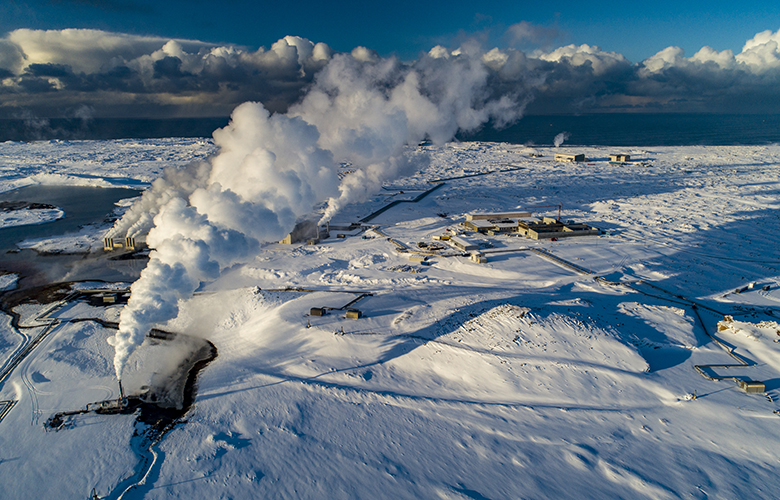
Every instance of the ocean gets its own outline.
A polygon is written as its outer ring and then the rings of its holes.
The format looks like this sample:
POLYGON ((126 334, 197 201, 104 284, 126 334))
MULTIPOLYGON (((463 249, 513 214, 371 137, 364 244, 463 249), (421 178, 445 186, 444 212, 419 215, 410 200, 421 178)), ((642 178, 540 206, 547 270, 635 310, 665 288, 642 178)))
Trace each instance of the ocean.
MULTIPOLYGON (((780 115, 651 114, 592 114, 575 116, 555 115, 546 116, 534 115, 525 116, 514 125, 500 130, 487 126, 476 132, 458 135, 458 139, 502 142, 543 146, 552 145, 556 136, 564 132, 569 135, 564 144, 575 145, 620 146, 729 145, 758 145, 780 143, 780 115)), ((228 116, 205 118, 159 119, 115 119, 97 118, 87 121, 61 119, 39 120, 0 120, 0 141, 61 140, 182 137, 210 137, 214 130, 225 126, 229 120, 228 116)))
POLYGON ((593 114, 574 116, 526 116, 515 124, 502 130, 486 128, 472 134, 459 134, 460 140, 476 140, 506 142, 518 144, 545 146, 553 144, 556 135, 566 132, 568 137, 563 144, 576 145, 611 146, 637 146, 641 147, 660 146, 713 145, 759 145, 780 143, 780 115, 723 115, 701 114, 593 114))
POLYGON ((210 137, 213 131, 228 124, 230 117, 209 117, 205 118, 143 119, 109 118, 98 118, 83 120, 56 118, 52 119, 0 119, 0 142, 11 141, 64 140, 102 140, 136 138, 140 139, 178 137, 210 137))

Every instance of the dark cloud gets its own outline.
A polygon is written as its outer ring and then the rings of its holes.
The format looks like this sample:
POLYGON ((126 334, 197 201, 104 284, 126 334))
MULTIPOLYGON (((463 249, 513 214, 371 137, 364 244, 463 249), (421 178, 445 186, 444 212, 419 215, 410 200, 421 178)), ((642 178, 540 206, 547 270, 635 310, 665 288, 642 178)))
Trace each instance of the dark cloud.
POLYGON ((182 60, 177 57, 167 56, 159 60, 155 61, 153 66, 154 70, 154 78, 181 78, 187 75, 181 71, 182 64, 182 60))
MULTIPOLYGON (((283 111, 300 100, 321 69, 332 60, 333 52, 329 47, 296 37, 286 37, 266 49, 251 50, 234 46, 222 46, 189 40, 174 40, 86 30, 39 31, 18 29, 0 40, 0 117, 9 117, 21 109, 35 109, 38 116, 56 116, 81 105, 89 106, 97 116, 227 116, 235 106, 247 100, 260 101, 273 111, 283 111)), ((579 113, 609 111, 733 112, 780 112, 780 33, 765 32, 748 41, 740 54, 706 48, 687 58, 679 48, 670 47, 636 65, 620 54, 585 45, 560 47, 550 51, 525 52, 514 48, 484 51, 478 39, 464 39, 456 51, 438 46, 415 61, 404 63, 392 58, 383 60, 373 51, 359 46, 351 52, 352 59, 365 62, 366 71, 385 69, 389 78, 400 73, 386 69, 402 64, 412 64, 420 74, 441 74, 442 60, 468 53, 482 60, 489 84, 485 90, 490 95, 530 101, 529 113, 579 113)), ((516 42, 544 43, 558 36, 557 30, 518 22, 509 32, 516 42)), ((462 81, 430 78, 422 91, 430 96, 456 92, 462 81)), ((397 81, 386 81, 387 89, 397 86, 397 81)))
POLYGON ((37 64, 31 64, 26 68, 25 73, 36 77, 69 77, 72 73, 72 69, 67 65, 47 63, 43 64, 35 63, 37 64))

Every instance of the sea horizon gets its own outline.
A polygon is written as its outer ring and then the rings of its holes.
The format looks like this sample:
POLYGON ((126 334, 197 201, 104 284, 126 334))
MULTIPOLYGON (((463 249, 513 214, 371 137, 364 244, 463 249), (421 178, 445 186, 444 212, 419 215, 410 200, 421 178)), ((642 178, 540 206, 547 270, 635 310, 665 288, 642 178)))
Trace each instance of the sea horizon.
MULTIPOLYGON (((562 145, 629 147, 712 145, 764 145, 780 143, 780 115, 774 114, 616 113, 593 113, 577 115, 527 115, 508 127, 497 129, 488 124, 476 131, 458 133, 456 139, 462 141, 502 142, 532 146, 552 146, 557 138, 564 138, 562 145)), ((189 118, 96 118, 85 120, 62 118, 0 119, 0 142, 12 141, 23 142, 46 140, 96 140, 211 137, 213 131, 229 124, 230 116, 189 118)))

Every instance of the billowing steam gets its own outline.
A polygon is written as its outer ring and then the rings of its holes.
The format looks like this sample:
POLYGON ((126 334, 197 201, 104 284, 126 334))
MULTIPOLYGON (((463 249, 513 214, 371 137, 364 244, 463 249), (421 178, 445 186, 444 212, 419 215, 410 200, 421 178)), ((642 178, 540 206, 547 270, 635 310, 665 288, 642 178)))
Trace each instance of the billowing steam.
POLYGON ((343 205, 363 199, 387 180, 416 171, 427 159, 403 146, 429 138, 438 144, 450 140, 459 129, 469 131, 489 122, 508 124, 520 117, 528 97, 519 93, 491 94, 489 80, 503 78, 504 88, 510 87, 507 75, 497 76, 484 62, 483 53, 436 48, 410 66, 393 59, 381 59, 366 48, 335 56, 321 72, 305 98, 285 114, 271 114, 259 103, 244 103, 235 109, 228 126, 213 133, 219 153, 209 160, 193 164, 182 170, 168 170, 116 225, 111 235, 134 235, 153 225, 146 240, 151 249, 149 264, 132 287, 131 298, 121 314, 119 331, 111 341, 115 348, 115 370, 120 379, 127 359, 154 325, 177 317, 179 301, 187 298, 203 283, 216 279, 225 268, 255 258, 262 242, 279 240, 292 229, 299 218, 310 214, 320 203, 329 202, 322 220, 327 220, 343 205), (336 168, 341 161, 349 161, 356 170, 340 183, 336 168))
POLYGON ((570 138, 571 134, 568 132, 564 131, 556 135, 554 139, 554 147, 558 148, 559 147, 567 140, 570 138))

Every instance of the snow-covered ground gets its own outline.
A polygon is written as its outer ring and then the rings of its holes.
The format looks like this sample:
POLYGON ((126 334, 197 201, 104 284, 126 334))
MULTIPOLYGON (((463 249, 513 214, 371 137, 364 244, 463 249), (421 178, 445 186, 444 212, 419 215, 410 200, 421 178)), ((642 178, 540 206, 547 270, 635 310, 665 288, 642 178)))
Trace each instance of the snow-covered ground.
POLYGON ((74 185, 104 187, 124 187, 135 188, 144 186, 160 176, 164 168, 171 166, 180 166, 198 159, 203 159, 214 152, 214 146, 210 140, 194 138, 142 139, 130 139, 107 141, 66 141, 56 140, 27 143, 15 142, 0 142, 0 192, 34 184, 57 185, 74 185))
MULTIPOLYGON (((158 442, 143 441, 147 426, 132 415, 76 415, 58 432, 42 425, 52 414, 118 395, 107 339, 122 307, 73 302, 40 317, 51 305, 30 303, 15 307, 24 328, 14 329, 7 318, 0 329, 0 367, 58 318, 45 339, 1 382, 0 399, 18 401, 0 422, 0 473, 7 498, 84 498, 93 490, 109 498, 404 498, 504 499, 525 498, 777 498, 780 494, 778 470, 780 391, 780 265, 778 229, 780 146, 611 148, 560 148, 588 156, 587 163, 565 164, 551 161, 556 149, 489 143, 456 143, 428 148, 432 166, 412 177, 396 180, 368 202, 348 206, 331 223, 351 222, 438 179, 446 184, 417 203, 401 203, 370 221, 378 227, 344 238, 331 237, 314 246, 267 244, 252 263, 235 267, 182 304, 180 315, 162 329, 210 340, 220 355, 200 373, 194 407, 158 442), (489 260, 479 265, 462 256, 431 257, 425 265, 411 261, 387 237, 413 248, 441 233, 462 231, 466 213, 528 209, 540 215, 556 215, 560 203, 563 217, 601 228, 603 235, 541 242, 513 236, 472 236, 489 260), (744 368, 710 368, 715 374, 764 381, 767 393, 747 394, 733 381, 702 378, 693 366, 735 363, 709 334, 751 362, 744 368), (372 293, 355 304, 365 317, 352 321, 341 310, 309 317, 311 307, 341 307, 364 293, 372 293), (624 152, 647 165, 609 165, 608 153, 624 152), (568 268, 544 252, 577 266, 568 268)), ((172 140, 2 144, 5 187, 65 178, 70 183, 129 186, 151 181, 166 163, 177 164, 213 153, 210 142, 172 140)), ((163 352, 182 353, 164 340, 150 339, 130 360, 125 390, 134 395, 172 369, 163 352)))
POLYGON ((54 208, 46 209, 26 209, 0 211, 0 228, 28 225, 41 224, 59 219, 66 215, 62 210, 54 208))

